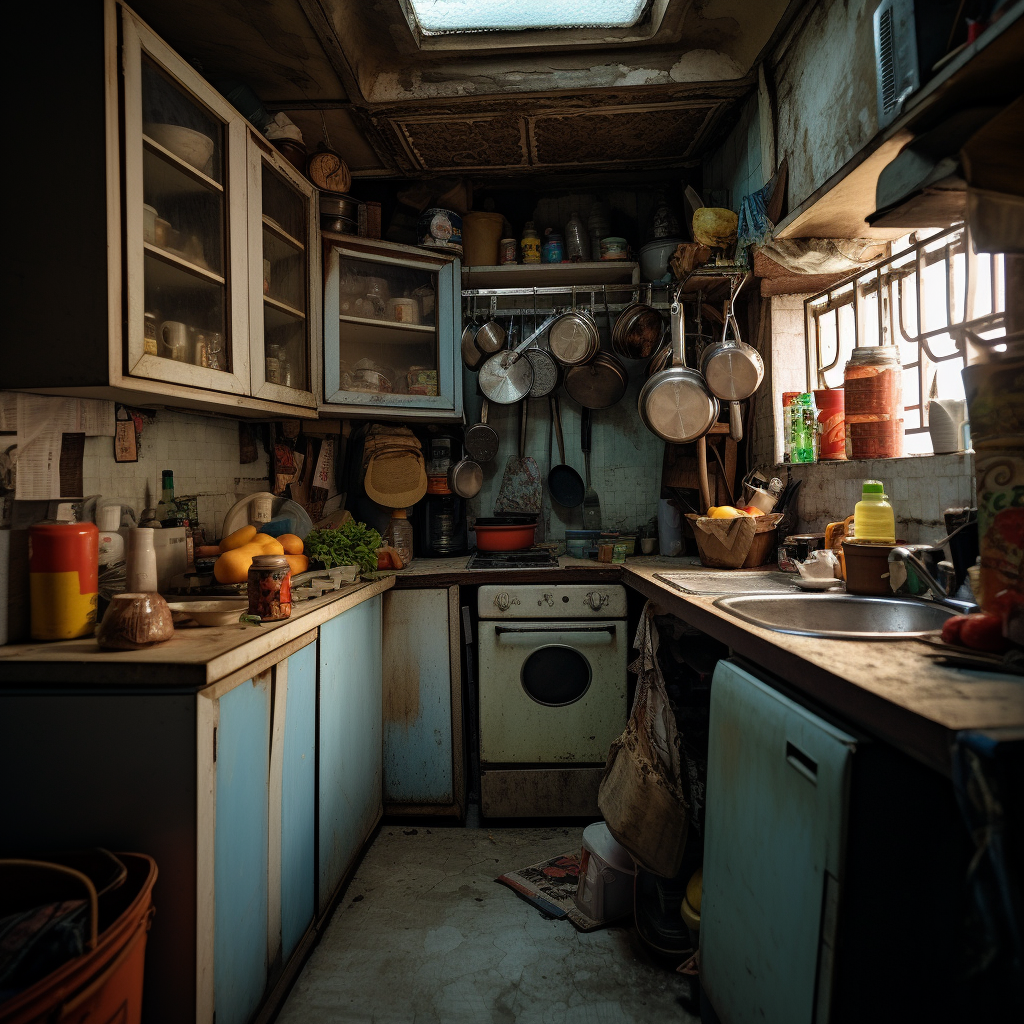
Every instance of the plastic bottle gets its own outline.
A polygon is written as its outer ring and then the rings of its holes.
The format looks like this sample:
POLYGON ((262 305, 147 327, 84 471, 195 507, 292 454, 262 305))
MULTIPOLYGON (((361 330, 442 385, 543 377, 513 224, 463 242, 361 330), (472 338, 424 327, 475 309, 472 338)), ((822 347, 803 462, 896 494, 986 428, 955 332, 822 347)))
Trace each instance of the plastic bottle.
POLYGON ((854 539, 859 540, 895 544, 896 540, 895 533, 894 511, 885 494, 883 482, 876 480, 864 480, 862 487, 862 499, 855 504, 854 517, 854 539))
POLYGON ((125 560, 125 542, 119 532, 121 521, 121 505, 103 505, 97 512, 97 525, 99 529, 99 551, 98 562, 101 567, 125 560))
POLYGON ((587 262, 591 259, 590 246, 590 238, 584 225, 578 213, 574 212, 565 226, 565 258, 572 262, 587 262))
POLYGON ((527 221, 524 227, 520 245, 523 264, 539 264, 541 260, 541 241, 533 221, 527 221))
POLYGON ((177 511, 174 501, 174 490, 173 471, 165 469, 162 473, 162 494, 161 499, 157 506, 156 517, 162 524, 169 518, 173 517, 177 511))
POLYGON ((408 521, 406 508, 392 510, 392 517, 384 537, 385 543, 395 548, 398 552, 405 566, 409 565, 413 558, 413 533, 412 524, 408 521))
POLYGON ((813 463, 817 461, 818 441, 817 418, 813 397, 810 393, 801 393, 785 410, 785 429, 788 442, 791 463, 813 463))

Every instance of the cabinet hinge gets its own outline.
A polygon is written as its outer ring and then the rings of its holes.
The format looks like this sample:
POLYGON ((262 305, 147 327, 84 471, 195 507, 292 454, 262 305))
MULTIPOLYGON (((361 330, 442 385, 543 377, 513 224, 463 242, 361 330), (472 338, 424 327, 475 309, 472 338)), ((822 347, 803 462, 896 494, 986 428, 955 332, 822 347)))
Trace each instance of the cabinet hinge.
POLYGON ((217 727, 215 726, 213 730, 213 763, 216 763, 217 757, 217 727))

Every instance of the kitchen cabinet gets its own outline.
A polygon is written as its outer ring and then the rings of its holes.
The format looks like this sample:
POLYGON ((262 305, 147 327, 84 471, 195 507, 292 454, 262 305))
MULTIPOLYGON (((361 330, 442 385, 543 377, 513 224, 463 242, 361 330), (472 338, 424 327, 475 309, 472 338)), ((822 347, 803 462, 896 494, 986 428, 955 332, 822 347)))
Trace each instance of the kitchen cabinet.
POLYGON ((324 351, 321 413, 356 417, 458 419, 462 416, 462 362, 457 346, 461 336, 461 262, 453 256, 408 246, 325 233, 323 237, 324 281, 324 351))
POLYGON ((271 702, 271 672, 266 672, 237 686, 219 698, 215 739, 216 811, 214 838, 214 999, 216 1020, 221 1024, 245 1024, 261 1002, 267 979, 269 799, 269 769, 271 702))
POLYGON ((722 660, 716 668, 711 693, 705 849, 701 930, 701 981, 721 1019, 734 1024, 773 1022, 780 1024, 825 1024, 829 1020, 839 899, 844 880, 847 812, 855 739, 784 696, 736 664, 722 660))
POLYGON ((384 804, 389 814, 449 814, 461 817, 464 804, 463 733, 461 705, 460 628, 458 587, 429 589, 391 590, 383 594, 383 656, 384 676, 383 709, 384 804))
POLYGON ((319 725, 318 748, 319 772, 318 807, 318 914, 325 914, 366 840, 382 816, 382 724, 381 597, 377 595, 321 626, 319 650, 319 725))
MULTIPOLYGON (((102 4, 76 5, 61 25, 62 41, 50 82, 24 104, 26 124, 45 122, 74 95, 76 124, 65 144, 76 153, 75 205, 89 211, 65 237, 71 244, 57 245, 51 232, 26 242, 23 297, 11 326, 20 340, 4 386, 85 397, 114 398, 137 405, 164 404, 256 416, 315 416, 312 355, 320 347, 320 259, 313 190, 206 81, 124 5, 108 0, 102 4), (279 357, 268 375, 268 352, 279 357)), ((56 159, 30 177, 20 206, 48 203, 69 186, 56 159)))

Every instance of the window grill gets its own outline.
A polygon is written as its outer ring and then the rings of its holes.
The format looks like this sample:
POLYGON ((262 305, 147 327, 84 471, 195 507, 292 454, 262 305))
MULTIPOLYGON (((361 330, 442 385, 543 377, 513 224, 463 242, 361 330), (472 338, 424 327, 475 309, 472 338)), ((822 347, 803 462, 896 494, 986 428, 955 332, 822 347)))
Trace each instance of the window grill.
POLYGON ((930 451, 925 437, 913 444, 909 437, 928 434, 928 402, 934 398, 963 398, 960 370, 976 359, 978 348, 996 344, 1005 333, 1005 266, 1002 254, 973 253, 966 227, 962 224, 932 234, 915 233, 893 245, 896 254, 881 259, 804 301, 808 389, 842 387, 845 364, 854 348, 875 345, 899 345, 904 377, 905 432, 908 436, 908 452, 930 451))

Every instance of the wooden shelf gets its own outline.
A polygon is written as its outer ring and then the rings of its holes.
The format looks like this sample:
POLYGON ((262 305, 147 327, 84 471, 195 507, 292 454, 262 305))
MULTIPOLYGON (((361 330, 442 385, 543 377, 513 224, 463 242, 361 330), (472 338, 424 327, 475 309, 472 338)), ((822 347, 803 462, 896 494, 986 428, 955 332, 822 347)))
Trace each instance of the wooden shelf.
POLYGON ((299 240, 287 232, 274 220, 263 214, 262 220, 263 228, 278 240, 299 251, 305 251, 305 245, 299 240))
POLYGON ((268 295, 264 295, 264 312, 267 326, 273 328, 293 324, 297 321, 305 321, 306 317, 305 312, 268 295))
POLYGON ((225 188, 222 184, 179 157, 146 135, 143 135, 144 152, 148 150, 156 154, 188 178, 207 189, 223 193, 225 188))
POLYGON ((527 289, 550 287, 567 288, 589 286, 609 286, 614 285, 633 286, 639 284, 639 265, 634 262, 622 260, 579 263, 540 264, 525 265, 515 264, 487 267, 464 267, 462 273, 463 296, 471 296, 481 290, 514 288, 527 289))
POLYGON ((153 283, 164 284, 170 283, 174 286, 181 287, 201 282, 223 287, 226 283, 224 277, 206 268, 201 267, 169 251, 152 244, 144 242, 144 251, 146 256, 153 258, 156 264, 177 272, 176 276, 185 280, 171 281, 158 280, 153 283))
POLYGON ((357 325, 376 327, 409 332, 418 332, 432 335, 436 332, 434 325, 418 325, 379 319, 364 318, 343 314, 339 318, 341 322, 357 325))

